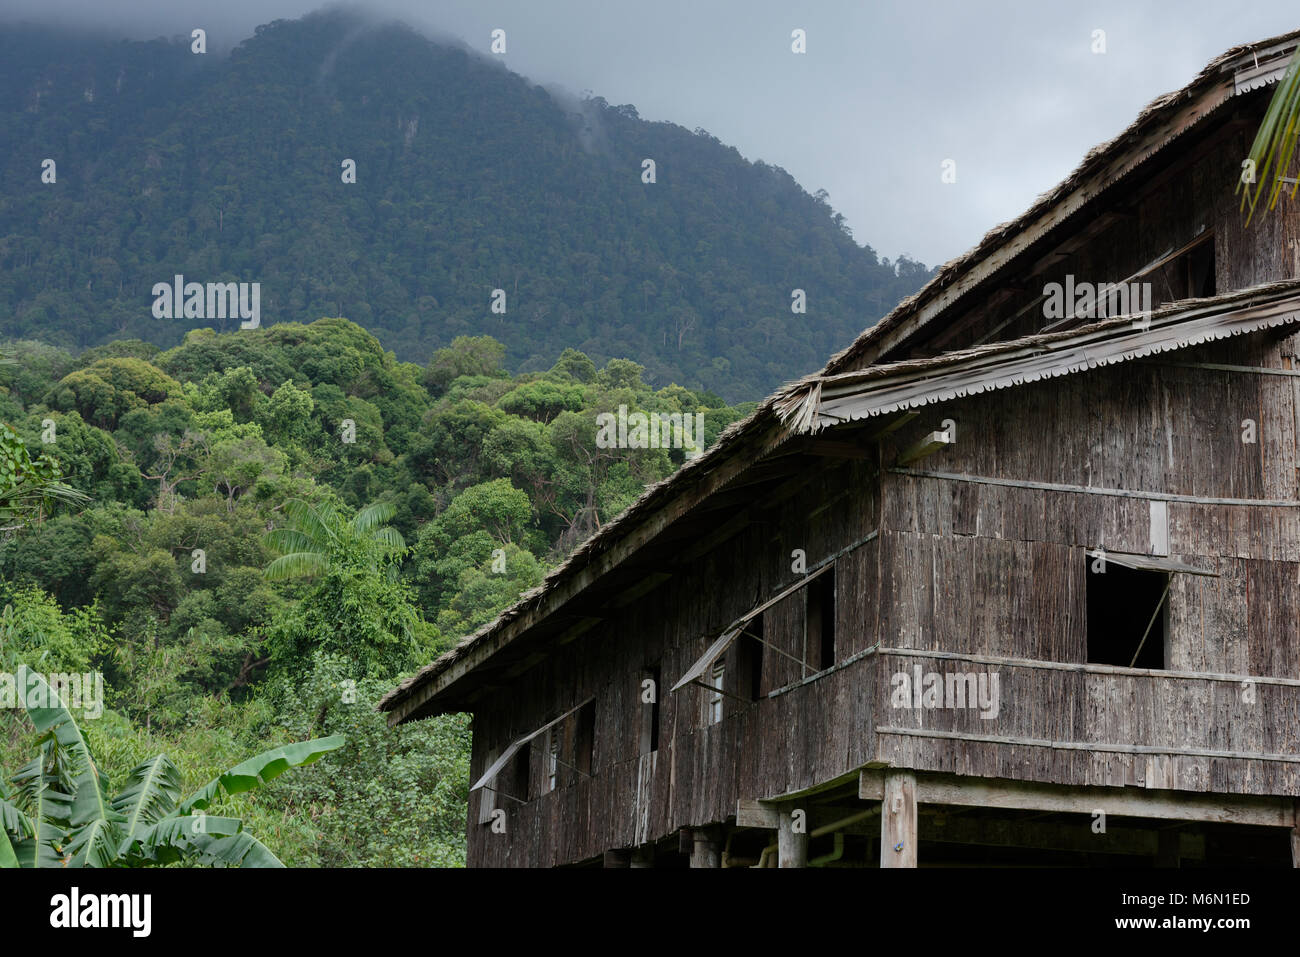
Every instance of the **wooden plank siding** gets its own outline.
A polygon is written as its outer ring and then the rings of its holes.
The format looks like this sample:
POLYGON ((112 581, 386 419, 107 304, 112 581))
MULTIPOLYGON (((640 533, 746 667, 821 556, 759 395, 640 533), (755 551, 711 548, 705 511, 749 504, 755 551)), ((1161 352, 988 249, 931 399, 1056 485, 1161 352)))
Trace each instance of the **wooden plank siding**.
POLYGON ((921 770, 1082 786, 1127 786, 1231 794, 1300 795, 1300 680, 1287 685, 1256 681, 1252 702, 1246 698, 1240 683, 1227 676, 1215 678, 1055 669, 986 657, 905 655, 882 652, 878 657, 877 762, 921 770), (918 666, 922 673, 999 675, 998 713, 985 719, 976 708, 897 706, 887 698, 895 674, 913 675, 918 666))
MULTIPOLYGON (((530 797, 527 804, 498 800, 505 813, 503 835, 478 822, 478 793, 470 795, 469 863, 481 866, 548 866, 597 858, 607 849, 628 847, 690 827, 726 820, 741 797, 795 789, 854 770, 871 758, 873 664, 867 656, 802 685, 799 665, 765 649, 759 700, 753 703, 725 697, 721 723, 705 725, 702 689, 689 686, 671 695, 666 691, 730 622, 801 576, 792 571, 792 551, 803 549, 808 567, 863 538, 878 522, 878 476, 873 462, 853 461, 835 466, 811 463, 822 472, 797 494, 733 540, 675 571, 672 588, 659 588, 615 611, 606 620, 531 668, 527 678, 484 698, 476 713, 471 775, 481 774, 488 754, 591 694, 597 696, 592 779, 563 775, 557 791, 539 794, 544 781, 542 737, 530 751, 530 797), (647 759, 640 752, 640 682, 646 665, 661 667, 659 750, 647 759), (831 498, 835 508, 817 510, 831 498)), ((865 651, 874 640, 877 549, 871 541, 836 560, 837 661, 865 651)), ((783 600, 763 615, 766 639, 796 658, 802 654, 805 600, 802 590, 783 600)), ((741 647, 735 642, 724 656, 727 690, 744 696, 737 679, 741 647)))

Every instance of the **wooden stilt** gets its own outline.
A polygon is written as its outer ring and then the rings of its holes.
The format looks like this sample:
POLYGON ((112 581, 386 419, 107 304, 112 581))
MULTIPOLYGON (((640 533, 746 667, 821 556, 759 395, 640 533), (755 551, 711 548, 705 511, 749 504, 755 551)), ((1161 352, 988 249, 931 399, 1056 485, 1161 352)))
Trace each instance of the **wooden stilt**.
POLYGON ((716 828, 698 828, 693 831, 693 847, 690 862, 691 868, 719 868, 721 864, 721 846, 720 835, 716 828))
POLYGON ((792 802, 781 806, 779 813, 778 830, 778 866, 782 868, 791 867, 806 867, 808 853, 808 824, 806 811, 792 802))
POLYGON ((912 772, 892 772, 885 776, 881 823, 881 867, 917 867, 917 831, 916 778, 912 772))

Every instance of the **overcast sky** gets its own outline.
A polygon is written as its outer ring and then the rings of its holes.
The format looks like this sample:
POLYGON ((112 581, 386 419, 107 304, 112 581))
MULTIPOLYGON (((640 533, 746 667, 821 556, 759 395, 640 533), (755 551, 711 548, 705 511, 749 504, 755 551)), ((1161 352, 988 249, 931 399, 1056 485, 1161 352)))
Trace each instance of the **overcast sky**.
MULTIPOLYGON (((1300 5, 1274 0, 1229 5, 1217 0, 1091 0, 999 0, 995 2, 900 0, 384 0, 357 4, 428 30, 453 34, 486 52, 494 27, 507 30, 507 66, 539 83, 591 91, 615 104, 633 103, 644 118, 704 128, 746 156, 783 167, 811 192, 824 187, 859 239, 890 259, 904 253, 933 266, 969 248, 992 226, 1015 216, 1073 169, 1088 149, 1120 132, 1153 97, 1183 85, 1226 48, 1300 27, 1300 5), (791 31, 806 30, 807 54, 791 53, 791 31), (941 183, 942 162, 956 162, 956 184, 941 183), (1093 30, 1105 30, 1105 54, 1092 53, 1093 30)), ((297 17, 326 4, 307 0, 0 0, 4 19, 57 20, 143 38, 180 34, 203 25, 213 48, 233 45, 269 19, 297 17)))

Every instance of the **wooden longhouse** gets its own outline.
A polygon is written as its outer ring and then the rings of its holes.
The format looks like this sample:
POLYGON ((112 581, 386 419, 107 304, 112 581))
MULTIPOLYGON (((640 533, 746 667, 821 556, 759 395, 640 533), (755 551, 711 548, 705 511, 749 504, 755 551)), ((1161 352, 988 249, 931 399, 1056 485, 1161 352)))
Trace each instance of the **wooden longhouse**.
POLYGON ((1300 446, 1300 206, 1293 202, 1245 227, 1233 188, 1275 84, 1296 47, 1298 33, 1228 51, 1184 89, 1161 98, 1016 221, 997 228, 812 377, 786 388, 583 545, 542 587, 383 699, 392 724, 459 710, 474 713, 468 860, 474 866, 906 866, 968 863, 1290 865, 1300 853, 1300 446), (1065 283, 1150 283, 1150 314, 1054 316, 1044 290, 1065 283))

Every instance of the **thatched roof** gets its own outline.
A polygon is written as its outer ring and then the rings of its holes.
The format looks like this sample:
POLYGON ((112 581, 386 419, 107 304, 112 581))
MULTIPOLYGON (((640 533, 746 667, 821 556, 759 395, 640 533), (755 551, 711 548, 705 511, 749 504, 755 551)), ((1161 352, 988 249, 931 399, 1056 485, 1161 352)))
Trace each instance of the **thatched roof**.
MULTIPOLYGON (((787 386, 761 403, 751 415, 726 429, 712 447, 665 480, 649 487, 635 503, 591 537, 513 606, 387 694, 378 705, 395 722, 421 716, 417 705, 470 673, 474 667, 565 604, 626 557, 625 553, 667 507, 690 508, 693 501, 712 493, 797 431, 780 420, 778 404, 788 413, 792 401, 806 401, 808 389, 820 389, 822 380, 861 369, 886 356, 904 337, 949 311, 955 302, 1004 268, 1010 261, 1239 93, 1277 81, 1300 37, 1300 30, 1232 49, 1215 59, 1186 87, 1155 99, 1122 134, 1090 151, 1070 177, 1043 195, 1019 218, 991 229, 973 249, 945 264, 919 292, 905 300, 829 361, 821 373, 787 386)), ((1026 344, 1022 342, 987 346, 991 351, 1026 344)))

